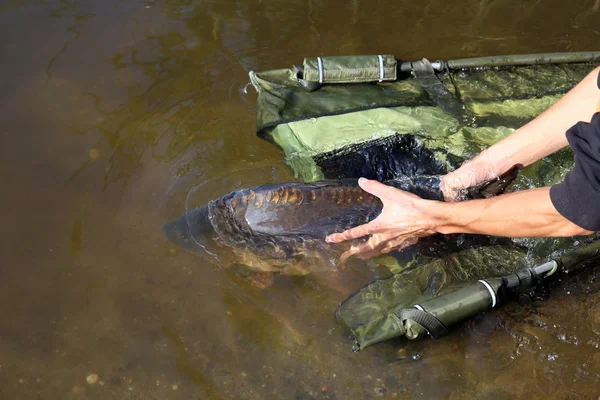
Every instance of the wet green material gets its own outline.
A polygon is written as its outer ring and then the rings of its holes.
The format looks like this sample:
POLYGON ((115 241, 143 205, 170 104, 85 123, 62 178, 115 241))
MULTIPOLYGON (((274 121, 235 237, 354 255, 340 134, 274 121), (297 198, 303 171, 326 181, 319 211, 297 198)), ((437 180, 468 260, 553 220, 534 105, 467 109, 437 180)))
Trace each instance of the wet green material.
MULTIPOLYGON (((356 177, 346 168, 338 168, 334 177, 321 161, 342 154, 351 155, 358 148, 378 146, 382 138, 393 144, 403 135, 408 133, 416 137, 425 148, 441 150, 464 159, 471 158, 483 149, 499 140, 546 109, 578 82, 597 65, 598 52, 582 54, 564 55, 510 56, 474 61, 458 60, 456 65, 467 65, 471 68, 445 70, 434 73, 427 60, 423 61, 427 67, 415 77, 408 73, 398 73, 397 80, 386 82, 324 84, 316 90, 308 89, 302 85, 296 72, 290 68, 250 74, 251 80, 259 94, 257 102, 257 135, 273 142, 284 150, 287 162, 302 181, 313 181, 325 178, 356 177), (536 60, 544 65, 506 65, 510 63, 522 64, 529 61, 536 64, 536 60), (489 65, 491 60, 502 66, 475 66, 479 62, 489 65), (588 62, 574 62, 587 58, 588 62)), ((367 161, 369 168, 366 174, 377 178, 382 169, 374 159, 367 161)), ((307 72, 311 80, 316 79, 314 59, 309 59, 307 72)), ((339 62, 332 62, 338 72, 343 64, 339 62)), ((375 60, 375 56, 366 56, 367 60, 375 60)), ((448 163, 447 170, 455 168, 448 163)), ((353 61, 362 59, 349 57, 353 61)))
MULTIPOLYGON (((341 304, 335 312, 337 321, 352 334, 355 341, 355 349, 359 350, 378 342, 401 336, 416 337, 422 332, 408 332, 403 323, 396 314, 405 308, 433 298, 441 294, 457 290, 462 283, 485 278, 502 276, 526 267, 526 251, 518 247, 497 245, 476 248, 451 254, 445 257, 433 259, 424 257, 418 259, 403 271, 390 278, 373 282, 365 287, 341 304)), ((453 301, 453 305, 465 305, 464 311, 468 313, 468 305, 453 301)), ((481 302, 482 297, 474 297, 473 303, 481 302)))
POLYGON ((577 270, 586 266, 590 263, 597 263, 600 258, 600 241, 597 241, 581 247, 577 249, 564 254, 557 260, 560 268, 568 273, 577 270))
MULTIPOLYGON (((454 169, 467 159, 501 139, 549 107, 597 65, 599 52, 504 56, 438 62, 435 67, 426 59, 409 64, 411 73, 406 72, 406 63, 400 64, 397 79, 389 82, 376 82, 373 56, 305 60, 304 69, 269 71, 249 74, 259 94, 257 105, 257 128, 259 136, 269 139, 283 149, 288 164, 300 180, 311 181, 327 178, 367 177, 383 181, 417 173, 396 160, 407 148, 418 154, 429 153, 437 173, 442 174, 454 169), (318 81, 320 85, 307 85, 306 81, 318 81), (336 74, 326 75, 330 67, 336 74), (344 67, 351 78, 345 79, 344 67), (365 68, 354 68, 362 62, 365 68), (347 83, 356 78, 359 83, 347 83)), ((400 310, 427 299, 433 316, 440 316, 442 324, 451 324, 488 305, 485 287, 469 286, 455 292, 457 284, 470 280, 496 277, 525 268, 525 251, 517 245, 480 247, 451 254, 439 252, 436 259, 418 257, 407 269, 387 280, 373 283, 343 303, 336 312, 337 320, 353 333, 358 349, 397 336, 417 337, 425 332, 419 324, 399 319, 400 310), (434 296, 448 289, 451 294, 438 301, 434 296)), ((570 153, 566 151, 535 164, 527 170, 521 187, 546 186, 559 182, 572 164, 570 153)))
MULTIPOLYGON (((524 255, 508 247, 480 247, 480 248, 459 253, 421 265, 410 266, 412 270, 398 274, 391 278, 369 284, 341 305, 336 312, 337 320, 351 332, 355 340, 355 350, 359 350, 381 341, 404 336, 412 340, 423 336, 428 332, 435 337, 440 333, 433 333, 427 324, 409 316, 405 311, 415 311, 412 307, 418 304, 418 314, 426 315, 436 323, 429 323, 433 329, 438 324, 444 332, 446 328, 472 317, 497 305, 506 295, 506 291, 527 290, 540 279, 554 274, 557 268, 530 275, 533 270, 526 267, 524 255), (520 282, 505 279, 516 275, 506 276, 509 272, 519 272, 520 276, 526 278, 520 282), (418 277, 423 273, 428 279, 423 287, 424 279, 418 277), (492 301, 490 289, 495 293, 492 301), (487 285, 480 281, 473 282, 483 278, 487 285), (457 286, 456 281, 464 281, 457 286)), ((598 240, 560 255, 554 264, 561 273, 571 273, 592 264, 596 265, 600 256, 600 241, 598 240)))
POLYGON ((380 60, 376 54, 371 56, 350 56, 332 57, 310 58, 305 58, 303 65, 303 79, 309 82, 317 82, 325 84, 332 83, 360 83, 380 81, 393 81, 397 79, 397 61, 393 55, 382 55, 380 60))
MULTIPOLYGON (((428 327, 430 325, 415 318, 411 319, 416 323, 418 323, 424 327, 432 337, 437 338, 447 333, 446 329, 479 313, 487 310, 495 306, 488 289, 482 281, 473 284, 472 283, 461 288, 447 293, 442 296, 434 297, 419 304, 425 313, 429 314, 438 321, 443 330, 436 332, 428 327)), ((485 281, 496 294, 503 283, 501 278, 486 278, 485 281)), ((410 339, 414 339, 425 334, 417 336, 409 336, 410 339)), ((402 318, 404 311, 399 314, 402 318)), ((408 321, 403 320, 404 324, 408 321)))

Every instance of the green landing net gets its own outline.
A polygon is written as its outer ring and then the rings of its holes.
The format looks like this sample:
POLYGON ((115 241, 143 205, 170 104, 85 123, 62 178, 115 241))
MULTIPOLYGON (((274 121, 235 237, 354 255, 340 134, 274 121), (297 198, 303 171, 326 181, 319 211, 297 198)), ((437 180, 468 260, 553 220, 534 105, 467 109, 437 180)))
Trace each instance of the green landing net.
POLYGON ((313 181, 321 179, 363 176, 383 180, 398 172, 385 155, 406 144, 400 139, 407 134, 415 138, 420 145, 435 152, 447 171, 454 169, 465 159, 470 158, 544 111, 599 64, 600 52, 585 52, 491 57, 433 62, 424 59, 416 62, 400 62, 393 55, 306 58, 301 66, 262 72, 250 72, 251 81, 258 92, 257 109, 257 132, 259 136, 276 144, 284 151, 287 162, 301 181, 313 181))
MULTIPOLYGON (((288 164, 299 179, 308 182, 323 179, 356 178, 361 176, 382 181, 412 174, 444 174, 458 167, 463 162, 513 132, 548 108, 600 63, 600 52, 585 52, 491 57, 448 61, 400 62, 393 55, 307 58, 301 66, 250 74, 251 81, 258 92, 257 109, 257 134, 282 148, 288 164)), ((471 298, 487 293, 480 285, 456 291, 461 285, 483 279, 498 279, 572 248, 577 244, 577 238, 523 239, 518 240, 451 235, 443 239, 453 244, 451 251, 435 242, 432 256, 416 256, 391 277, 371 283, 342 303, 336 312, 336 320, 353 335, 357 350, 393 337, 415 338, 423 334, 423 326, 397 316, 403 309, 417 303, 435 305, 440 310, 439 298, 448 299, 447 293, 470 293, 471 298)), ((518 190, 557 184, 573 166, 573 153, 567 148, 522 170, 511 189, 518 190)), ((454 298, 451 305, 441 305, 453 317, 459 318, 466 309, 452 308, 463 300, 454 298)))
POLYGON ((350 333, 354 340, 354 350, 361 350, 371 345, 388 339, 406 336, 411 338, 422 336, 421 328, 416 324, 404 324, 397 316, 400 310, 455 290, 464 283, 489 278, 503 276, 527 267, 525 249, 512 246, 494 245, 471 249, 450 254, 444 257, 436 258, 420 257, 403 271, 389 278, 372 282, 343 302, 335 312, 337 322, 350 333), (412 330, 416 332, 406 332, 412 330))

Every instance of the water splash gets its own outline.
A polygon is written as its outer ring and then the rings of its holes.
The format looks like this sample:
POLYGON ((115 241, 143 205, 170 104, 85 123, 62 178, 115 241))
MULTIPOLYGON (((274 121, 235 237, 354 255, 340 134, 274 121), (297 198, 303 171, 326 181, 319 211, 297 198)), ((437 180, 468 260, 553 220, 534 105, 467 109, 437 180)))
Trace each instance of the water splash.
POLYGON ((249 87, 253 87, 252 82, 248 82, 247 84, 240 88, 238 88, 238 94, 240 98, 243 102, 247 104, 252 105, 252 103, 250 100, 250 93, 248 89, 249 87))

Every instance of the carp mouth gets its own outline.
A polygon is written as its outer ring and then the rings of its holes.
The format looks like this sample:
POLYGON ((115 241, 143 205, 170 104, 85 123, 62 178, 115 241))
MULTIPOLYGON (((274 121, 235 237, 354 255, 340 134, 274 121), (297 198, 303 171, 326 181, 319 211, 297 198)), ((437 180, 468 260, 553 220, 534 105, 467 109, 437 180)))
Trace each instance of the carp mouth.
POLYGON ((180 217, 165 223, 162 227, 163 232, 169 241, 187 250, 197 252, 202 250, 212 256, 217 256, 210 249, 212 241, 217 236, 208 216, 208 206, 202 206, 202 207, 187 211, 180 217))

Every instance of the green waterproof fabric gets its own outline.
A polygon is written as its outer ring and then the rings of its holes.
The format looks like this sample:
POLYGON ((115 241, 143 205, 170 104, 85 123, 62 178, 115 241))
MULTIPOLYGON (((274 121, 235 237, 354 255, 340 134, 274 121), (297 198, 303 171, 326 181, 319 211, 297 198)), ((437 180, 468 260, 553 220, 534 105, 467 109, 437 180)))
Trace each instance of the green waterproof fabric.
POLYGON ((600 258, 600 241, 597 234, 585 239, 583 244, 578 241, 569 244, 567 239, 547 239, 538 241, 542 251, 533 252, 531 247, 511 243, 482 246, 452 253, 437 258, 429 257, 418 257, 408 264, 405 269, 389 278, 378 280, 367 285, 342 303, 335 312, 337 322, 351 334, 354 341, 354 350, 358 351, 377 343, 394 338, 404 337, 411 339, 424 336, 425 332, 420 325, 412 323, 404 323, 395 315, 401 310, 418 304, 422 304, 427 300, 461 288, 467 285, 472 285, 478 280, 505 276, 523 269, 542 264, 551 259, 557 260, 561 273, 570 273, 590 265, 597 265, 600 258))
MULTIPOLYGON (((384 138, 394 141, 400 132, 414 136, 427 148, 438 151, 440 158, 445 158, 445 153, 449 153, 463 159, 471 158, 483 149, 510 134, 514 130, 505 126, 489 127, 477 127, 462 125, 454 118, 437 107, 397 107, 370 109, 360 112, 296 121, 280 125, 271 132, 272 140, 284 150, 288 163, 302 181, 314 181, 326 178, 343 178, 355 176, 344 175, 330 176, 318 161, 329 159, 333 152, 337 157, 355 152, 358 147, 367 147, 384 138)), ((453 168, 448 164, 448 171, 453 168)), ((547 100, 547 105, 553 104, 547 100)))
MULTIPOLYGON (((252 82, 259 93, 257 101, 257 134, 278 145, 284 152, 288 163, 300 180, 311 181, 327 178, 355 177, 348 172, 331 176, 319 161, 353 152, 359 147, 366 147, 375 141, 387 138, 392 141, 407 133, 416 137, 428 148, 455 155, 461 159, 470 158, 486 147, 507 135, 549 107, 596 66, 592 63, 563 64, 475 68, 438 72, 421 82, 410 74, 398 72, 397 80, 385 82, 326 84, 313 91, 307 90, 300 82, 302 78, 291 68, 250 74, 252 82), (447 93, 453 96, 453 107, 446 107, 430 88, 437 83, 447 93), (448 112, 456 109, 455 102, 462 106, 462 113, 448 112)), ((309 72, 314 80, 313 58, 310 64, 309 72)), ((377 178, 377 165, 372 165, 374 172, 371 177, 377 178)), ((366 58, 376 60, 375 55, 366 58)), ((344 63, 336 62, 337 68, 344 63)))
MULTIPOLYGON (((426 60, 414 63, 414 74, 404 72, 405 64, 398 64, 396 79, 392 81, 361 83, 335 83, 325 80, 323 84, 305 85, 306 78, 315 81, 315 59, 306 59, 304 68, 274 70, 249 74, 257 93, 257 134, 280 147, 297 178, 304 181, 364 177, 381 180, 390 179, 407 172, 397 170, 393 158, 425 150, 432 154, 435 161, 424 174, 441 174, 455 169, 464 161, 505 137, 549 107, 598 65, 597 57, 588 62, 567 62, 539 65, 482 67, 465 60, 458 60, 469 68, 438 71, 426 60)), ((436 258, 418 256, 393 277, 371 283, 343 303, 336 312, 337 321, 351 332, 359 349, 392 337, 417 335, 419 326, 406 326, 394 315, 396 311, 451 289, 462 282, 503 275, 548 259, 578 243, 577 238, 551 239, 516 239, 497 242, 482 240, 479 247, 461 246, 459 238, 452 238, 457 245, 451 250, 439 248, 436 258)), ((510 189, 520 190, 557 184, 573 166, 572 151, 565 149, 524 169, 510 189)), ((339 59, 327 63, 335 69, 359 59, 339 59)), ((360 79, 372 80, 375 69, 357 73, 360 79)), ((539 60, 554 60, 553 55, 541 55, 539 60)), ((375 56, 367 56, 366 66, 375 61, 375 56)), ((571 60, 563 55, 555 60, 571 60)), ((510 59, 501 57, 502 65, 510 59)), ((442 61, 441 66, 453 65, 442 61)))
POLYGON ((462 282, 470 282, 486 278, 503 276, 526 267, 526 252, 524 247, 495 245, 481 247, 455 253, 439 258, 418 258, 403 271, 389 278, 373 282, 356 293, 340 305, 335 314, 338 322, 351 333, 355 341, 355 350, 359 350, 376 343, 396 337, 404 336, 407 332, 395 313, 402 309, 419 303, 450 290, 456 289, 462 282))
POLYGON ((303 79, 310 82, 331 83, 352 83, 382 81, 393 81, 397 79, 397 61, 393 55, 370 56, 341 56, 335 57, 305 58, 303 65, 303 79))

